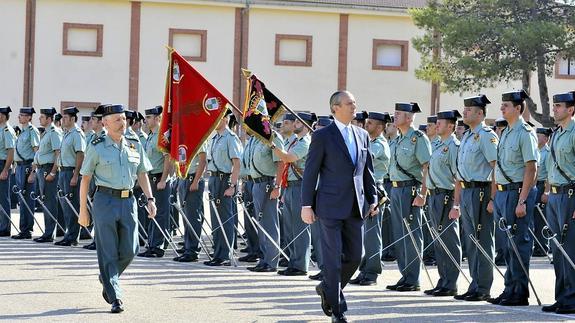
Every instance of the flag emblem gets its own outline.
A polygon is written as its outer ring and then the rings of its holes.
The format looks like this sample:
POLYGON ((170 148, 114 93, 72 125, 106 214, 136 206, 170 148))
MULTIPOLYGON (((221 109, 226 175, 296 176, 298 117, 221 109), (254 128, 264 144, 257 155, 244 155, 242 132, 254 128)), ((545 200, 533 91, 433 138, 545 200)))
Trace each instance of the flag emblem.
POLYGON ((219 99, 215 97, 210 97, 212 98, 207 98, 204 102, 204 108, 209 111, 214 111, 219 109, 220 107, 220 101, 219 99))

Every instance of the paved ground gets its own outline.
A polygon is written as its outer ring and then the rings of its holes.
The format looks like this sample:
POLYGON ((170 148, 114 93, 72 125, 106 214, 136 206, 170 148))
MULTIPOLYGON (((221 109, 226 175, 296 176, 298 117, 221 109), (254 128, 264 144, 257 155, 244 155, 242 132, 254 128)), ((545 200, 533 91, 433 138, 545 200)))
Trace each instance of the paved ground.
MULTIPOLYGON (((118 315, 109 314, 109 307, 100 296, 101 288, 97 278, 97 260, 94 252, 77 247, 64 247, 0 238, 0 321, 60 321, 88 322, 119 321, 142 322, 264 322, 327 321, 319 305, 319 298, 314 291, 315 282, 303 277, 282 277, 272 273, 255 274, 245 270, 247 263, 235 268, 211 268, 198 263, 181 264, 171 261, 172 253, 168 251, 163 259, 136 259, 122 278, 122 285, 125 291, 126 312, 118 315)), ((455 301, 451 298, 437 298, 424 296, 421 292, 405 293, 386 291, 384 286, 395 282, 399 277, 395 263, 387 263, 377 286, 365 287, 348 286, 345 290, 349 307, 348 317, 354 321, 443 322, 522 322, 567 321, 575 317, 542 313, 534 297, 530 299, 531 307, 505 308, 484 303, 471 303, 455 301)), ((542 302, 548 304, 553 302, 554 273, 546 259, 537 258, 532 265, 532 277, 542 302)), ((501 277, 497 273, 492 293, 500 293, 503 285, 501 277)), ((422 270, 422 289, 431 287, 422 270)), ((437 270, 433 267, 430 271, 433 280, 437 281, 437 270)), ((460 277, 460 291, 467 287, 467 283, 460 277)), ((81 245, 90 242, 82 240, 81 245)))

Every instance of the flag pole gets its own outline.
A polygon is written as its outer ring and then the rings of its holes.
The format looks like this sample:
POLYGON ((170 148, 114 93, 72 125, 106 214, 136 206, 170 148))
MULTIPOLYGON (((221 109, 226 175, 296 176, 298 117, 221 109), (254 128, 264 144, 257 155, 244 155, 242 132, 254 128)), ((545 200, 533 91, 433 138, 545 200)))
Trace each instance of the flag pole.
MULTIPOLYGON (((314 129, 298 115, 298 114, 288 107, 282 102, 282 104, 283 108, 291 113, 306 127, 313 133, 314 131, 314 129)), ((252 75, 253 74, 250 70, 244 69, 242 67, 242 73, 244 77, 248 80, 252 75)), ((243 112, 242 115, 243 117, 243 112)))

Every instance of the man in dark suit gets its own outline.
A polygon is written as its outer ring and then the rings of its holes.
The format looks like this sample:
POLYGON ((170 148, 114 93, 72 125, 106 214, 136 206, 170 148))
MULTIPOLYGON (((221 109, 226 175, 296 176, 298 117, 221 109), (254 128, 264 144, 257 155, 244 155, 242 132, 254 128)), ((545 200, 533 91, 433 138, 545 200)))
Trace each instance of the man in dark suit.
POLYGON ((302 186, 302 208, 301 217, 304 222, 310 224, 318 220, 321 228, 321 244, 324 263, 324 280, 315 288, 322 300, 322 308, 325 314, 332 317, 332 322, 347 322, 345 315, 347 305, 342 291, 358 267, 362 256, 363 218, 366 214, 373 215, 377 214, 377 197, 371 157, 368 151, 369 137, 366 131, 350 124, 355 117, 356 109, 355 98, 349 91, 338 91, 330 97, 330 109, 335 121, 328 126, 317 131, 313 134, 305 167, 302 186))

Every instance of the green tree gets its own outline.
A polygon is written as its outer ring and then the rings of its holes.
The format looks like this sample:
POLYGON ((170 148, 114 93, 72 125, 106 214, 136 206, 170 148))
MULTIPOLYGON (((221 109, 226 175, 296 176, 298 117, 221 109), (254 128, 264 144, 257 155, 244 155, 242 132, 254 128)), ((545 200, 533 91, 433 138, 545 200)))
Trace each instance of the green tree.
POLYGON ((538 83, 541 109, 531 100, 527 100, 529 112, 537 121, 546 126, 553 126, 553 121, 550 112, 550 107, 546 76, 552 75, 554 64, 559 56, 575 58, 575 0, 556 1, 542 0, 430 0, 428 7, 409 10, 414 23, 426 33, 413 39, 413 45, 422 55, 422 61, 416 72, 417 78, 441 84, 442 90, 449 92, 478 91, 483 88, 495 86, 499 82, 521 80, 523 88, 530 94, 530 77, 534 72, 538 83))

